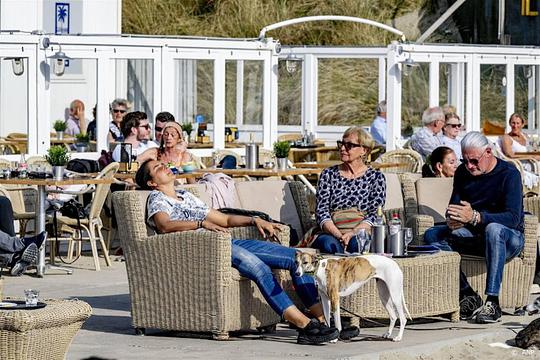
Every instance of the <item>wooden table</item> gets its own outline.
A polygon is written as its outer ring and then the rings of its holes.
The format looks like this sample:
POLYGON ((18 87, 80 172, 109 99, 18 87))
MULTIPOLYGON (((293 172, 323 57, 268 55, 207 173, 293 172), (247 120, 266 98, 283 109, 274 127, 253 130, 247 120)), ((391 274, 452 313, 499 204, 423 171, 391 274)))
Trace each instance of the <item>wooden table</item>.
MULTIPOLYGON (((46 186, 53 186, 76 185, 103 184, 113 182, 109 179, 98 179, 90 177, 74 177, 61 180, 57 180, 52 178, 44 179, 32 179, 28 178, 24 179, 18 178, 0 179, 0 184, 17 185, 36 185, 38 194, 36 208, 35 229, 36 235, 46 230, 45 229, 46 194, 46 186)), ((50 266, 45 264, 45 246, 42 246, 39 253, 37 264, 37 275, 41 277, 45 274, 46 268, 56 268, 67 271, 66 269, 50 266)), ((73 272, 70 269, 68 273, 73 272)))
MULTIPOLYGON (((114 176, 114 178, 121 180, 131 179, 135 179, 136 172, 122 173, 117 172, 114 176)), ((183 172, 185 173, 176 174, 175 178, 179 179, 184 178, 200 178, 201 174, 197 172, 191 172, 187 173, 183 172)))
MULTIPOLYGON (((188 149, 210 149, 214 147, 213 142, 207 143, 194 143, 190 142, 188 145, 188 149)), ((245 142, 226 142, 225 144, 225 148, 244 148, 246 144, 245 142)), ((259 143, 258 143, 260 147, 263 144, 259 143)))
POLYGON ((540 151, 529 151, 525 152, 515 152, 515 155, 526 156, 540 156, 540 151))
MULTIPOLYGON (((294 163, 295 168, 320 168, 322 169, 341 164, 343 161, 335 160, 327 160, 329 161, 313 162, 304 162, 294 163)), ((381 169, 395 167, 404 167, 408 165, 407 163, 381 163, 373 162, 368 165, 375 169, 381 169)))
POLYGON ((319 162, 327 160, 328 156, 327 157, 328 153, 336 152, 337 154, 338 151, 336 146, 325 146, 323 145, 319 146, 313 145, 315 146, 303 147, 291 147, 289 154, 289 159, 294 163, 308 160, 311 161, 315 160, 315 161, 319 162))

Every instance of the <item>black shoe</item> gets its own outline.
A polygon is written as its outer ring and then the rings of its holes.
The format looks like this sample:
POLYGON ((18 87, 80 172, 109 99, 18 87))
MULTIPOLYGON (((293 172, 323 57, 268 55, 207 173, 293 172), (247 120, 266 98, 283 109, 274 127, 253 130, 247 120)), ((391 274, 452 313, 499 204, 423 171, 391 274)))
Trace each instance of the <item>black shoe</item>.
POLYGON ((44 241, 45 241, 47 237, 47 233, 48 232, 44 231, 39 234, 35 236, 31 237, 27 237, 23 238, 23 241, 26 246, 27 246, 33 243, 36 244, 37 248, 40 249, 44 241))
POLYGON ((338 339, 339 335, 339 331, 333 327, 328 327, 322 324, 316 319, 311 319, 309 323, 303 328, 298 330, 297 344, 307 344, 314 345, 323 343, 338 339))
POLYGON ((12 276, 19 276, 23 274, 31 264, 35 262, 37 258, 39 251, 35 243, 32 243, 26 247, 22 252, 15 254, 13 258, 11 272, 10 272, 12 276))
POLYGON ((478 310, 482 307, 483 303, 482 299, 479 295, 475 293, 474 295, 465 296, 464 298, 460 300, 460 320, 467 320, 472 318, 478 310))
POLYGON ((501 316, 502 316, 502 312, 500 307, 498 304, 491 301, 486 301, 485 305, 481 309, 476 316, 476 323, 482 324, 493 323, 498 322, 501 316))
POLYGON ((354 326, 349 326, 351 327, 343 328, 341 331, 339 335, 339 339, 344 341, 349 340, 359 335, 360 334, 360 330, 358 327, 354 326))

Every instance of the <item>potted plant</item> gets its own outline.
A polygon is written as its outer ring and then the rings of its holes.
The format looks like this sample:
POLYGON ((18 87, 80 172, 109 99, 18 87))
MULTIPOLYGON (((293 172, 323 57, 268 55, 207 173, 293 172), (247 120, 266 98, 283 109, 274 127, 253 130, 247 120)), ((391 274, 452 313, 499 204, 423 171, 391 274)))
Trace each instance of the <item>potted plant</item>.
POLYGON ((65 168, 70 159, 70 156, 68 152, 67 148, 61 145, 57 145, 49 147, 48 153, 45 157, 48 163, 52 166, 53 172, 53 177, 59 180, 63 179, 63 176, 65 168))
POLYGON ((56 132, 57 139, 61 140, 63 139, 64 131, 66 130, 67 126, 65 122, 65 121, 59 119, 54 122, 53 127, 56 132))
POLYGON ((75 145, 77 149, 78 152, 86 152, 88 149, 88 145, 90 140, 88 134, 84 133, 81 132, 81 133, 75 135, 77 142, 75 145))
POLYGON ((288 167, 288 159, 290 148, 290 143, 287 141, 278 141, 273 144, 274 155, 275 153, 277 165, 279 170, 286 170, 288 167))
POLYGON ((186 139, 185 139, 188 143, 191 142, 191 134, 193 130, 193 124, 189 122, 187 122, 181 125, 182 129, 186 134, 186 139))

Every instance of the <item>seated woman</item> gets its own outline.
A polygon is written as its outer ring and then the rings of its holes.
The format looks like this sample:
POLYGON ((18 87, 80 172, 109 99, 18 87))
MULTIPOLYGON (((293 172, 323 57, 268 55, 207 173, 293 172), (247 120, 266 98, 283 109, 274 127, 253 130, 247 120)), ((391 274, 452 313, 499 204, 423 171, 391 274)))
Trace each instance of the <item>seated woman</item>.
POLYGON ((359 127, 354 126, 346 130, 342 137, 342 141, 338 141, 338 147, 342 164, 325 169, 321 174, 318 184, 316 214, 317 222, 322 232, 315 235, 306 245, 316 248, 325 253, 343 253, 345 249, 350 252, 359 252, 358 244, 354 235, 359 229, 365 229, 370 232, 375 219, 378 207, 384 206, 386 195, 386 183, 385 178, 381 172, 366 165, 365 160, 374 146, 374 142, 370 135, 359 127), (338 210, 351 209, 355 208, 363 213, 363 218, 355 228, 342 231, 338 228, 332 219, 332 214, 338 210))
POLYGON ((458 166, 458 161, 455 152, 451 148, 444 146, 436 148, 428 158, 426 162, 422 168, 422 177, 453 177, 456 170, 458 166))
MULTIPOLYGON (((515 154, 518 152, 527 152, 528 137, 522 130, 525 124, 524 118, 518 113, 515 113, 510 116, 509 120, 509 124, 511 128, 510 133, 503 135, 500 139, 500 146, 503 153, 506 157, 511 158, 531 158, 531 156, 526 156, 515 154)), ((540 160, 540 156, 532 157, 536 159, 536 160, 540 160)))
MULTIPOLYGON (((155 155, 151 157, 165 163, 170 167, 174 167, 178 169, 182 169, 182 165, 193 161, 192 155, 187 148, 187 142, 184 141, 182 134, 182 128, 177 122, 166 122, 163 127, 159 148, 149 150, 155 152, 155 155)), ((195 183, 195 179, 189 178, 186 180, 190 183, 195 183)))
MULTIPOLYGON (((326 327, 323 323, 324 318, 321 304, 317 302, 317 291, 312 277, 305 275, 300 277, 296 275, 295 249, 279 245, 271 242, 256 240, 232 240, 231 249, 231 265, 244 276, 254 281, 270 306, 281 316, 299 328, 298 343, 317 344, 336 339, 339 335, 337 329, 326 327), (272 269, 288 269, 300 298, 316 319, 309 319, 295 306, 280 286, 272 273, 272 269)), ((234 227, 255 225, 263 236, 272 236, 278 230, 275 225, 259 218, 224 214, 210 208, 198 198, 183 190, 175 190, 174 184, 175 176, 164 163, 150 159, 142 164, 136 174, 136 181, 141 189, 153 190, 149 195, 147 205, 148 221, 160 233, 201 229, 220 232, 228 232, 228 227, 234 227)))

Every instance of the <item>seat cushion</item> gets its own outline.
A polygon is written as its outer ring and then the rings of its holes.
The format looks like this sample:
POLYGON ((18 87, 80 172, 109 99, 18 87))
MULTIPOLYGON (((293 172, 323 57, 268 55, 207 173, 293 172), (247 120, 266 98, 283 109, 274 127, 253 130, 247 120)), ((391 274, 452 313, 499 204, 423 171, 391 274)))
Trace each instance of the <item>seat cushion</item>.
POLYGON ((241 207, 244 209, 261 211, 266 213, 272 218, 289 225, 299 234, 303 234, 301 223, 292 194, 288 186, 286 181, 280 180, 270 180, 268 181, 249 181, 236 183, 236 188, 241 207))
POLYGON ((418 204, 418 210, 420 215, 428 215, 433 217, 435 223, 446 221, 445 216, 446 210, 449 203, 453 187, 453 178, 423 178, 416 181, 416 188, 418 204))
POLYGON ((403 209, 404 207, 402 190, 401 185, 399 178, 399 174, 395 173, 384 173, 386 180, 386 200, 384 206, 384 210, 397 209, 403 209))

